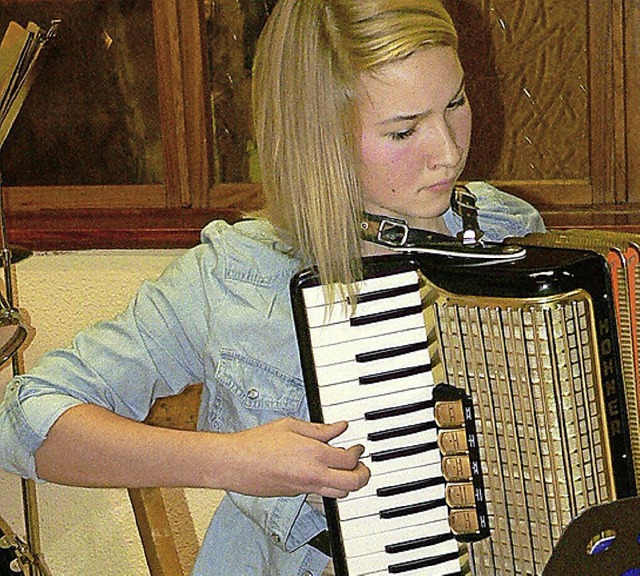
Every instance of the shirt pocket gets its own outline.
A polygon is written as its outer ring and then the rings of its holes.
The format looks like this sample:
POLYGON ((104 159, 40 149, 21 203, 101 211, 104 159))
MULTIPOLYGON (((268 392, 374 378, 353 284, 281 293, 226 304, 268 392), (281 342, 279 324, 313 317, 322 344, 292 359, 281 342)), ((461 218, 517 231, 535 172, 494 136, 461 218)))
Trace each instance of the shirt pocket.
POLYGON ((209 412, 209 424, 212 429, 224 432, 239 431, 250 427, 254 427, 285 416, 304 417, 302 411, 305 395, 303 383, 264 362, 232 350, 223 350, 220 359, 216 373, 216 385, 209 412))

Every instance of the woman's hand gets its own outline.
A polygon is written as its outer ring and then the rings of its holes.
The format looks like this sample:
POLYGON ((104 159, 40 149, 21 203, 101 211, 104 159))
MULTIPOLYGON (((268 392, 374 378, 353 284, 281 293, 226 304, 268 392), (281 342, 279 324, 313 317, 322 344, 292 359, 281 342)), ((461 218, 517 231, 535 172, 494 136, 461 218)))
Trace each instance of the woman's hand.
POLYGON ((80 405, 65 412, 52 427, 47 438, 36 453, 36 464, 39 477, 52 482, 82 486, 128 487, 151 486, 171 486, 221 488, 255 496, 289 496, 304 493, 315 493, 329 497, 341 497, 366 485, 370 472, 359 460, 364 448, 355 446, 348 449, 332 447, 326 443, 344 432, 347 426, 346 422, 324 425, 288 418, 236 433, 199 432, 176 430, 150 426, 124 418, 93 405, 80 405))
POLYGON ((332 447, 327 442, 343 433, 347 427, 347 423, 321 424, 307 422, 291 418, 283 418, 264 425, 239 432, 223 435, 228 446, 222 448, 222 454, 228 454, 228 462, 218 462, 221 467, 216 473, 227 477, 223 487, 229 490, 257 496, 291 496, 303 493, 315 493, 326 497, 339 498, 363 487, 369 480, 370 472, 359 459, 364 449, 359 444, 348 449, 332 447), (226 470, 232 473, 226 475, 226 470))

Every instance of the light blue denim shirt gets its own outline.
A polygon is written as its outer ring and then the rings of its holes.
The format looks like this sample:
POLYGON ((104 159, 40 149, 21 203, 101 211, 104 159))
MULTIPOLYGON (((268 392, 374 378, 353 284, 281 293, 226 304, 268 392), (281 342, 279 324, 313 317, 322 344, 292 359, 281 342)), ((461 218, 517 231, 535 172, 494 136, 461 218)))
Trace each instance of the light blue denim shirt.
MULTIPOLYGON (((199 429, 229 432, 252 427, 287 415, 307 420, 308 414, 290 303, 289 281, 302 264, 280 240, 266 220, 250 220, 231 225, 217 220, 203 229, 201 245, 191 249, 170 266, 157 281, 144 283, 124 314, 80 333, 74 340, 72 348, 50 352, 27 374, 15 378, 9 385, 0 412, 0 467, 26 477, 36 478, 34 456, 55 420, 67 409, 81 403, 95 403, 132 419, 143 420, 155 399, 180 392, 188 384, 203 382, 204 387, 199 419, 199 429)), ((207 532, 194 572, 195 576, 321 575, 328 558, 305 543, 326 527, 323 516, 305 502, 305 496, 290 498, 257 498, 228 493, 218 509, 207 532)), ((479 219, 489 241, 545 230, 540 216, 531 206, 484 183, 471 183, 470 188, 478 196, 479 219)), ((450 211, 444 218, 453 235, 461 229, 461 221, 450 211)))

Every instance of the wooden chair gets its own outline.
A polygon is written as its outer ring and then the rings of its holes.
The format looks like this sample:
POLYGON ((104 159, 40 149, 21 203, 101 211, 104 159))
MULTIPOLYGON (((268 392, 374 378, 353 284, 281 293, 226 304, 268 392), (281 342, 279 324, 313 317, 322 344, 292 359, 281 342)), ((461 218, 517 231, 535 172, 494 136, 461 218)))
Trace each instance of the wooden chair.
MULTIPOLYGON (((187 576, 191 573, 199 545, 193 522, 183 488, 135 488, 128 491, 151 576, 187 576)), ((202 385, 194 385, 185 389, 180 395, 161 399, 155 402, 150 413, 145 422, 152 425, 185 430, 196 430, 202 385)))

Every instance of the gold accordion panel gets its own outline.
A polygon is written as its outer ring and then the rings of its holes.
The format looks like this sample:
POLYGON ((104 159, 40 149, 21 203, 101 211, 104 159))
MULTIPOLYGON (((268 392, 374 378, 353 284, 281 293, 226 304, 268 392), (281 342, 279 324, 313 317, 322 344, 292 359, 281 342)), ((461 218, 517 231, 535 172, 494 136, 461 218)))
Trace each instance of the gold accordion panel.
POLYGON ((620 350, 622 375, 624 383, 630 440, 633 453, 636 486, 640 486, 640 415, 639 411, 640 363, 638 351, 638 330, 640 299, 640 237, 631 234, 596 230, 586 232, 582 230, 566 230, 539 234, 532 234, 521 240, 528 245, 590 250, 600 254, 607 262, 610 272, 612 293, 615 309, 618 341, 620 350))
POLYGON ((597 341, 590 301, 587 294, 580 291, 557 298, 526 301, 493 298, 469 300, 451 295, 440 295, 432 306, 435 314, 444 381, 466 390, 473 400, 492 538, 470 545, 470 563, 474 575, 517 574, 540 574, 563 530, 578 514, 591 506, 612 500, 615 494, 609 450, 604 435, 607 425, 597 363, 597 341))

